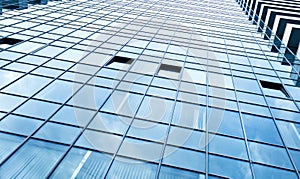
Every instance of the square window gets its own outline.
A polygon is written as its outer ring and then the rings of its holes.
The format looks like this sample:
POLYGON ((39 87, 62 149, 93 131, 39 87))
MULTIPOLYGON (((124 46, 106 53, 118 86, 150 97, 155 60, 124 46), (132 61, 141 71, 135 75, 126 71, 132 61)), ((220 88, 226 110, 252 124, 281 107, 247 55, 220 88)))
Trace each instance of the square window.
POLYGON ((181 71, 181 67, 167 64, 161 64, 158 72, 158 75, 160 75, 173 78, 176 77, 174 78, 178 78, 179 75, 181 71))
POLYGON ((290 97, 288 93, 285 89, 282 84, 271 82, 260 80, 261 85, 266 93, 266 94, 271 95, 276 95, 277 97, 279 90, 283 95, 284 96, 285 96, 289 98, 290 97))
POLYGON ((115 63, 127 64, 130 65, 134 60, 135 59, 124 57, 118 56, 114 56, 106 66, 108 66, 115 63))
POLYGON ((22 42, 22 40, 11 38, 4 38, 0 39, 0 48, 7 48, 18 43, 22 42))

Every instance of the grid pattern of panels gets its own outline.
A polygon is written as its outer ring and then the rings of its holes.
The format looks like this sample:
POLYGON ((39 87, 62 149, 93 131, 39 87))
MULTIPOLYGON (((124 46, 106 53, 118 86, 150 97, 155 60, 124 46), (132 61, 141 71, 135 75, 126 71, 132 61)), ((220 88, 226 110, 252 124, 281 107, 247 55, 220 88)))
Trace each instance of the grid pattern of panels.
POLYGON ((125 0, 121 1, 105 0, 78 0, 62 2, 50 2, 46 5, 36 5, 24 10, 4 12, 0 19, 0 37, 21 40, 14 44, 7 44, 0 52, 0 131, 0 178, 23 177, 83 178, 87 177, 128 178, 167 178, 172 177, 205 178, 209 177, 230 178, 264 178, 268 176, 291 178, 299 177, 300 162, 300 89, 296 86, 299 74, 297 70, 278 61, 276 53, 269 52, 268 44, 261 39, 255 28, 240 11, 239 6, 232 0, 165 1, 157 0, 125 0), (277 88, 269 84, 279 84, 277 88))

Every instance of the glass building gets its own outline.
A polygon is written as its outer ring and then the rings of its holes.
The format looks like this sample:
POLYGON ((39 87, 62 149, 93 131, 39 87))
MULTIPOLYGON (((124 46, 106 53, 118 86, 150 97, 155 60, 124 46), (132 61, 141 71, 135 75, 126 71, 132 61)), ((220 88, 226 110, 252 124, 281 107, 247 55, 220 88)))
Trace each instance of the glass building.
POLYGON ((276 52, 271 51, 273 41, 264 40, 264 33, 256 31, 258 26, 252 23, 235 0, 201 0, 195 1, 173 0, 96 0, 50 1, 31 4, 24 0, 20 0, 15 3, 27 3, 25 8, 11 9, 1 8, 0 27, 0 178, 262 178, 299 178, 300 164, 300 110, 299 67, 295 64, 298 59, 291 63, 280 51, 276 52))

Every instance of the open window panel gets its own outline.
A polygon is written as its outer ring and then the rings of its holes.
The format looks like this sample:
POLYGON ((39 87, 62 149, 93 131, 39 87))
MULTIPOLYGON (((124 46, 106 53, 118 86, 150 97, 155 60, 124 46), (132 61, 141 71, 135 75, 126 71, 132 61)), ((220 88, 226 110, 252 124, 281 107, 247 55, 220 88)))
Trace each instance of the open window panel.
POLYGON ((1 38, 0 41, 0 49, 5 49, 18 43, 22 42, 23 40, 13 38, 3 37, 5 38, 1 38))
POLYGON ((107 64, 106 66, 114 68, 118 68, 118 69, 126 67, 129 67, 132 63, 134 60, 134 59, 126 57, 118 56, 114 56, 107 64))
POLYGON ((286 90, 285 89, 283 85, 279 83, 277 83, 266 81, 260 80, 261 86, 263 87, 263 91, 264 91, 266 95, 277 96, 290 98, 290 96, 286 90))
POLYGON ((179 66, 172 65, 166 64, 161 64, 158 71, 158 75, 161 76, 170 78, 174 78, 178 79, 179 76, 182 68, 179 66))

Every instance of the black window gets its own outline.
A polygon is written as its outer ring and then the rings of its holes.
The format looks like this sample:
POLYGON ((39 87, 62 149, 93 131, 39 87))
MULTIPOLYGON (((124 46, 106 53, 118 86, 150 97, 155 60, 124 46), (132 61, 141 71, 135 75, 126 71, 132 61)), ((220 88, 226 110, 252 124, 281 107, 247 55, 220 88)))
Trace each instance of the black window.
POLYGON ((260 80, 261 86, 263 87, 266 94, 276 96, 281 94, 278 93, 280 93, 284 96, 288 97, 288 98, 290 97, 288 93, 285 89, 282 84, 278 83, 271 82, 260 80))
POLYGON ((178 78, 181 71, 181 67, 180 66, 176 66, 167 64, 161 64, 159 68, 158 75, 170 78, 178 78))
POLYGON ((14 45, 20 42, 22 42, 22 40, 11 38, 4 38, 0 39, 0 48, 6 48, 10 46, 14 45))
POLYGON ((161 67, 160 65, 159 71, 161 71, 161 70, 173 72, 180 73, 181 69, 181 67, 172 65, 165 64, 161 64, 161 67))
POLYGON ((129 65, 134 61, 134 59, 125 57, 118 56, 114 56, 109 62, 106 66, 110 66, 108 65, 115 63, 130 64, 129 65))

